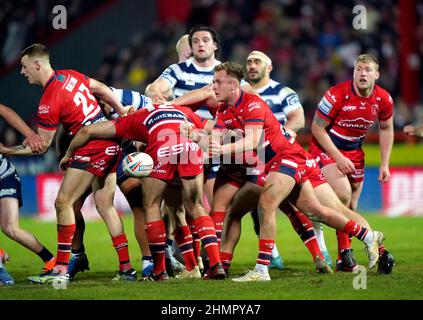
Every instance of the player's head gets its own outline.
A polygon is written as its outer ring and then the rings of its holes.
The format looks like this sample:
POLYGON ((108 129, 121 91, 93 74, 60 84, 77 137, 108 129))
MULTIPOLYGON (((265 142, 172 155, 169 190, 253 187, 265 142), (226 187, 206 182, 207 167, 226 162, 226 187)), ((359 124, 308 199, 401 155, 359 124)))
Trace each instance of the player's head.
POLYGON ((42 44, 36 43, 24 49, 20 54, 21 58, 21 74, 25 76, 30 84, 42 84, 42 78, 45 78, 45 71, 51 69, 49 57, 49 53, 46 47, 42 44))
POLYGON ((361 54, 355 59, 354 64, 354 70, 353 74, 354 82, 357 88, 362 91, 372 90, 374 86, 375 82, 380 76, 379 71, 379 63, 376 57, 372 55, 368 54, 361 54))
POLYGON ((211 58, 214 58, 218 56, 220 51, 220 41, 218 37, 217 33, 213 28, 206 26, 195 26, 190 30, 189 35, 189 43, 191 47, 194 58, 198 61, 201 62, 205 61, 211 58))
POLYGON ((244 78, 243 66, 237 63, 231 62, 226 62, 216 66, 214 69, 213 89, 215 93, 216 97, 218 101, 224 101, 229 102, 233 98, 237 98, 239 94, 241 80, 244 78))
POLYGON ((260 82, 262 79, 266 78, 266 79, 270 78, 270 73, 273 68, 271 59, 264 53, 260 51, 251 51, 247 58, 246 69, 246 75, 249 82, 253 84, 260 82))
POLYGON ((191 57, 192 55, 192 50, 189 41, 189 36, 190 35, 186 34, 179 39, 176 45, 176 49, 178 56, 178 62, 180 63, 185 61, 191 57))

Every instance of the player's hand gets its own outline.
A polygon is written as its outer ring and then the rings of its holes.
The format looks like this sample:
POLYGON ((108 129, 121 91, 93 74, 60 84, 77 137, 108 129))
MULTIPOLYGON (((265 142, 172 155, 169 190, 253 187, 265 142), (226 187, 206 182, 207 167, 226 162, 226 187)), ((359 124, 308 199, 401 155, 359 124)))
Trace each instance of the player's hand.
POLYGON ((336 163, 339 170, 345 175, 352 173, 355 171, 355 167, 352 161, 346 157, 342 155, 339 159, 336 159, 336 163))
POLYGON ((284 127, 285 131, 289 133, 289 135, 295 139, 296 139, 297 135, 298 134, 294 131, 290 129, 285 127, 285 129, 284 127))
POLYGON ((152 98, 152 102, 155 104, 164 104, 168 102, 168 97, 165 95, 159 92, 156 92, 152 98))
POLYGON ((66 170, 68 167, 70 160, 71 157, 69 155, 65 154, 60 161, 59 166, 59 170, 62 172, 66 171, 66 170))
POLYGON ((389 181, 390 177, 390 171, 388 166, 380 166, 379 171, 378 181, 383 183, 387 183, 389 181))
POLYGON ((34 133, 33 135, 29 136, 23 141, 23 145, 28 145, 31 149, 31 150, 34 154, 42 152, 45 148, 45 143, 42 137, 37 134, 34 133))
POLYGON ((119 116, 122 117, 123 117, 131 114, 135 112, 135 107, 131 105, 127 105, 129 106, 124 106, 123 109, 123 113, 119 116))
POLYGON ((220 143, 220 142, 213 140, 215 139, 210 139, 208 151, 209 158, 219 157, 222 153, 222 146, 220 143))

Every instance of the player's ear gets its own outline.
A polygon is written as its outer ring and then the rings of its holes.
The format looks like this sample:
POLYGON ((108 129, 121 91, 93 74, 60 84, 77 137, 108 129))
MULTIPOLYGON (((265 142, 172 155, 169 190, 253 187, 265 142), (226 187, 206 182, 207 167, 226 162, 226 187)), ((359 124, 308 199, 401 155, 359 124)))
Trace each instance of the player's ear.
POLYGON ((375 75, 375 80, 379 79, 380 75, 380 73, 378 70, 375 75))
POLYGON ((268 65, 268 67, 267 68, 269 73, 273 70, 273 66, 272 65, 268 65))
POLYGON ((40 60, 35 60, 34 63, 35 68, 38 72, 40 70, 41 66, 40 62, 38 61, 40 60))

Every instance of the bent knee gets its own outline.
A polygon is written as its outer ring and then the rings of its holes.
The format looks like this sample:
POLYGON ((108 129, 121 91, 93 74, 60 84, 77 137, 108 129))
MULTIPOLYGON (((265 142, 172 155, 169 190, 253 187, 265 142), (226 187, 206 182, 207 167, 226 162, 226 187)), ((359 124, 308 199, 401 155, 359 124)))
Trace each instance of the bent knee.
POLYGON ((350 206, 351 202, 351 192, 345 191, 340 191, 336 192, 338 197, 342 203, 343 204, 348 207, 350 206))
POLYGON ((19 227, 14 225, 9 225, 2 228, 2 232, 8 237, 12 239, 15 239, 17 235, 17 233, 19 229, 19 227))

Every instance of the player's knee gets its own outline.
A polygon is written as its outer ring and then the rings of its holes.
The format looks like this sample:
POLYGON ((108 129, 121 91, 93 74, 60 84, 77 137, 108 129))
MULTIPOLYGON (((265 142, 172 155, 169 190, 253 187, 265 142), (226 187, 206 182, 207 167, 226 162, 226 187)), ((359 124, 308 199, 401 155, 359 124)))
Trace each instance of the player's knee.
POLYGON ((69 199, 67 197, 60 195, 56 198, 56 199, 54 203, 55 208, 58 213, 59 213, 70 207, 72 208, 72 204, 71 206, 69 199))
POLYGON ((2 227, 2 232, 8 237, 11 239, 15 239, 17 235, 18 227, 13 225, 6 225, 3 229, 2 227))
POLYGON ((338 197, 344 205, 349 207, 351 202, 351 193, 348 191, 341 191, 343 190, 339 191, 338 190, 337 195, 338 197))

